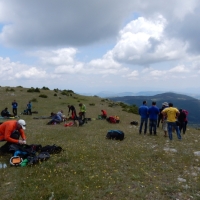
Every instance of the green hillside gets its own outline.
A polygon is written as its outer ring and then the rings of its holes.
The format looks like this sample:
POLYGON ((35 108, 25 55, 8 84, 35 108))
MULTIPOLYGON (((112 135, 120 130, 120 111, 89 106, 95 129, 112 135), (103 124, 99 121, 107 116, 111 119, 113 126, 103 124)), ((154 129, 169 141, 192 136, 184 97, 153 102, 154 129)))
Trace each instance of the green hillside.
MULTIPOLYGON (((20 167, 11 167, 9 164, 10 154, 0 154, 0 200, 17 200, 21 199, 26 200, 50 199, 53 191, 54 199, 81 200, 123 200, 160 199, 164 200, 173 199, 200 199, 200 168, 199 157, 193 153, 200 150, 199 145, 200 137, 199 130, 194 129, 189 127, 185 135, 182 136, 182 141, 178 141, 177 137, 173 133, 173 141, 169 142, 168 138, 163 137, 163 132, 160 127, 157 132, 159 136, 146 136, 138 134, 138 127, 129 125, 132 120, 139 121, 139 116, 126 111, 118 104, 106 99, 78 95, 72 92, 62 91, 57 90, 39 89, 40 92, 26 92, 31 88, 14 87, 16 88, 0 87, 0 104, 2 109, 6 107, 11 111, 11 102, 15 99, 19 105, 18 113, 24 110, 28 101, 33 99, 33 111, 40 112, 31 116, 21 115, 20 117, 27 122, 27 127, 26 132, 28 144, 41 144, 42 146, 55 144, 60 146, 65 150, 59 154, 53 154, 50 159, 32 166, 20 167), (78 109, 78 104, 81 102, 87 106, 87 117, 96 118, 100 113, 101 109, 106 109, 109 115, 118 115, 120 118, 120 124, 111 124, 104 120, 92 120, 80 127, 65 127, 63 123, 56 125, 46 125, 49 119, 33 119, 33 117, 40 116, 49 116, 50 112, 56 112, 62 109, 66 115, 68 111, 67 104, 73 104, 78 109), (112 140, 105 139, 107 131, 112 129, 118 129, 124 131, 126 139, 122 141, 112 140)), ((1 147, 5 142, 0 142, 1 147)))
POLYGON ((162 93, 164 94, 160 94, 152 96, 132 96, 118 97, 110 98, 111 100, 116 101, 120 101, 132 105, 130 104, 134 104, 139 107, 145 99, 148 103, 148 106, 151 106, 151 102, 154 101, 156 101, 159 108, 161 108, 163 102, 172 102, 174 105, 174 107, 185 109, 189 112, 188 119, 190 125, 194 125, 199 126, 200 124, 200 119, 199 115, 200 111, 200 100, 194 98, 189 96, 180 94, 172 93, 162 93))

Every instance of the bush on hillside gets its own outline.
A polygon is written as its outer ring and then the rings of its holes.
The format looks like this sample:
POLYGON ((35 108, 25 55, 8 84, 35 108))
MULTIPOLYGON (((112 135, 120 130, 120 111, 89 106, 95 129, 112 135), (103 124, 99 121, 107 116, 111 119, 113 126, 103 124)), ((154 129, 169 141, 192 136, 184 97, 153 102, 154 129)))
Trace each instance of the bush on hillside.
POLYGON ((89 103, 90 106, 95 106, 95 103, 89 103))
POLYGON ((64 91, 61 92, 62 96, 63 95, 69 96, 68 92, 64 90, 64 91))
POLYGON ((125 111, 129 113, 138 114, 138 107, 135 105, 134 104, 129 106, 130 105, 125 104, 121 102, 120 101, 120 106, 123 108, 122 111, 125 111))
POLYGON ((36 87, 35 92, 40 92, 39 88, 37 88, 36 87))
POLYGON ((42 89, 45 90, 49 90, 49 88, 44 86, 43 87, 42 89))
POLYGON ((33 102, 38 102, 36 98, 34 98, 30 101, 33 102))
POLYGON ((48 96, 44 94, 40 94, 42 95, 39 95, 39 97, 43 98, 47 98, 48 96))
POLYGON ((74 92, 71 90, 64 90, 60 93, 63 95, 69 96, 73 96, 72 95, 74 92))
POLYGON ((57 92, 56 93, 60 90, 58 88, 53 90, 55 91, 53 92, 57 92))
POLYGON ((26 91, 31 93, 35 92, 40 92, 39 88, 36 88, 36 89, 32 87, 26 91))
POLYGON ((54 95, 55 96, 57 96, 56 92, 54 95))
POLYGON ((12 92, 16 91, 12 88, 6 88, 6 92, 10 91, 12 92))

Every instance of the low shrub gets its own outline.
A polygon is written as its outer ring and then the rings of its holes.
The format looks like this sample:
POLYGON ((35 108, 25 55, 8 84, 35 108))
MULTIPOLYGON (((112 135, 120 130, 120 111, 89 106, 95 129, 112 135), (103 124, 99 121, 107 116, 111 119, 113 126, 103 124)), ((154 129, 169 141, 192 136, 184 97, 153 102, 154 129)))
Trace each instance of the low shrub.
POLYGON ((9 91, 13 92, 16 91, 12 88, 6 88, 6 92, 10 92, 9 91))
POLYGON ((42 89, 45 90, 49 90, 49 88, 44 86, 43 87, 42 89))
POLYGON ((31 93, 35 92, 40 92, 39 88, 35 88, 32 87, 26 91, 31 93))
POLYGON ((40 94, 42 95, 39 95, 39 97, 43 98, 47 98, 48 96, 44 94, 40 94))
POLYGON ((34 98, 30 101, 33 102, 38 102, 36 98, 34 98))

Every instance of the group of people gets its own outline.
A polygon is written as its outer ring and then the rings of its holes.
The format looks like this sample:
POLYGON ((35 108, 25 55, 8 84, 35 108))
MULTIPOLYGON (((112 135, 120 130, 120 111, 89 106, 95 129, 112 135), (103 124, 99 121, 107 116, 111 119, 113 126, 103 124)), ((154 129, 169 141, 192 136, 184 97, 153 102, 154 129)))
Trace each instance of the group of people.
MULTIPOLYGON (((164 131, 164 136, 168 135, 170 140, 172 140, 172 134, 175 129, 178 139, 181 140, 181 130, 185 135, 186 129, 188 112, 182 109, 178 109, 174 107, 172 103, 163 102, 161 110, 156 106, 156 102, 152 102, 152 104, 149 108, 147 105, 147 101, 143 101, 143 105, 139 107, 139 113, 141 117, 141 121, 139 129, 139 133, 142 134, 143 125, 144 123, 144 134, 148 133, 147 132, 147 125, 149 120, 149 135, 157 135, 157 127, 159 127, 160 120, 162 123, 162 127, 164 131)), ((24 131, 26 128, 26 122, 22 119, 17 120, 11 120, 4 122, 0 125, 0 141, 7 141, 6 145, 12 143, 22 144, 26 144, 26 137, 24 131), (21 135, 21 139, 19 139, 21 135)), ((86 106, 82 103, 79 104, 80 110, 78 117, 74 105, 68 105, 68 117, 71 112, 71 117, 69 118, 80 125, 84 124, 86 117, 86 106)), ((55 113, 51 112, 51 120, 48 124, 60 123, 68 118, 63 114, 63 110, 58 111, 60 112, 55 113)), ((13 101, 12 105, 13 107, 13 116, 17 116, 17 109, 18 105, 16 101, 13 101)), ((105 110, 101 110, 102 114, 101 115, 102 119, 107 119, 107 114, 105 110)), ((30 113, 31 111, 30 101, 27 105, 27 110, 28 108, 30 113)))
MULTIPOLYGON (((68 105, 68 117, 71 113, 71 117, 70 115, 69 119, 71 119, 79 126, 80 124, 80 126, 84 124, 85 123, 86 115, 86 106, 82 103, 80 103, 79 106, 80 110, 77 116, 76 108, 72 105, 68 105)), ((61 122, 66 120, 67 118, 63 113, 63 110, 62 110, 57 113, 53 113, 52 111, 50 118, 51 116, 51 120, 47 123, 48 125, 55 124, 60 124, 61 122)))
POLYGON ((143 101, 143 105, 139 107, 139 113, 141 117, 141 120, 139 130, 140 135, 142 133, 143 123, 144 125, 144 134, 148 133, 147 132, 147 125, 149 120, 149 134, 152 135, 157 135, 157 127, 159 127, 160 120, 162 123, 162 128, 164 132, 164 136, 167 137, 167 133, 168 135, 170 140, 172 140, 172 134, 174 130, 176 131, 178 139, 181 140, 181 132, 182 130, 184 135, 186 131, 187 121, 187 117, 188 113, 186 110, 180 109, 178 110, 177 108, 173 107, 173 103, 169 103, 165 102, 162 104, 162 108, 160 109, 156 106, 156 102, 154 101, 150 107, 147 106, 147 101, 143 101))
MULTIPOLYGON (((12 114, 9 112, 7 107, 1 111, 1 116, 6 118, 6 117, 10 118, 8 117, 17 117, 18 106, 18 102, 17 104, 16 100, 14 100, 11 105, 12 105, 12 110, 13 114, 12 114)), ((25 114, 30 115, 32 115, 32 105, 31 101, 29 101, 26 106, 25 114)))

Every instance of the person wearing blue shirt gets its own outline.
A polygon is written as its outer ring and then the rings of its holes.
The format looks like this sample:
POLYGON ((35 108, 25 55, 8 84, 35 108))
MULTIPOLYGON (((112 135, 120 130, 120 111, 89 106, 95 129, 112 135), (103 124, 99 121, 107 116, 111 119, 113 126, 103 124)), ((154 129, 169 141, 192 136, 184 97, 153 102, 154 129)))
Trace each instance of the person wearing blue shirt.
POLYGON ((53 118, 46 124, 49 125, 55 124, 59 124, 63 121, 62 120, 61 116, 57 113, 57 114, 52 112, 51 114, 51 118, 53 118))
POLYGON ((158 135, 156 134, 157 122, 159 112, 159 108, 156 106, 156 102, 152 102, 152 106, 150 107, 148 111, 149 115, 149 132, 151 136, 152 134, 152 130, 153 128, 154 135, 158 135))
POLYGON ((32 115, 32 110, 31 112, 32 106, 32 104, 30 100, 27 105, 27 115, 30 115, 28 114, 32 115))
POLYGON ((143 105, 139 107, 139 115, 141 116, 141 120, 140 125, 139 132, 141 135, 143 124, 144 123, 145 123, 144 128, 144 133, 145 135, 147 130, 148 116, 148 112, 147 101, 143 101, 143 105))
POLYGON ((18 104, 15 99, 12 103, 12 107, 13 115, 16 116, 17 116, 17 110, 18 104))

